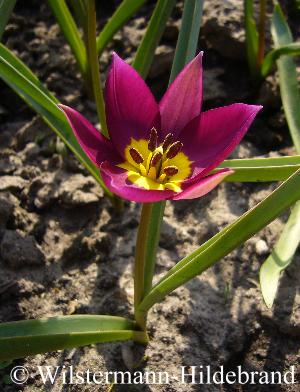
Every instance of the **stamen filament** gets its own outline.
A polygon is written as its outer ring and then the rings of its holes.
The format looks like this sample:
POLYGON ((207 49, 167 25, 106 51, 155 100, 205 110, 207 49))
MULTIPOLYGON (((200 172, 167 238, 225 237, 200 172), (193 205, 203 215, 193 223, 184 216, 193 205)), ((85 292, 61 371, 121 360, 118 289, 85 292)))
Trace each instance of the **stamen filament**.
POLYGON ((146 177, 147 175, 147 171, 144 165, 142 164, 140 164, 139 167, 140 167, 140 171, 141 175, 146 177))
POLYGON ((156 168, 153 166, 151 167, 150 168, 148 173, 148 177, 152 179, 152 180, 156 180, 157 174, 156 168))

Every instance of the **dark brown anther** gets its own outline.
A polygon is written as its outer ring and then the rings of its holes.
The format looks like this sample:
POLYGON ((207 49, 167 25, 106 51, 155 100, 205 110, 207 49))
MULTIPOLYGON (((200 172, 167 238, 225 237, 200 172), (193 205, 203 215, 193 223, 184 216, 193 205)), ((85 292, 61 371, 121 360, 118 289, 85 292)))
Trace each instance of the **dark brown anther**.
POLYGON ((169 177, 173 176, 178 173, 178 168, 175 166, 166 166, 164 169, 164 173, 169 177))
POLYGON ((162 148, 163 146, 163 148, 164 153, 172 142, 173 141, 173 137, 174 137, 172 133, 168 133, 170 134, 167 134, 163 142, 162 148))
POLYGON ((154 127, 151 129, 150 136, 148 145, 148 149, 151 151, 153 151, 155 150, 157 146, 158 136, 156 129, 154 127))
POLYGON ((179 152, 183 146, 183 145, 180 141, 176 141, 176 142, 172 144, 169 148, 167 153, 166 156, 169 159, 174 158, 179 152))
POLYGON ((153 155, 151 161, 151 166, 156 166, 156 164, 160 161, 162 157, 162 153, 158 151, 156 151, 153 155))
POLYGON ((135 163, 139 164, 143 163, 144 160, 142 156, 137 149, 136 149, 132 147, 133 148, 130 148, 129 152, 131 156, 135 163))

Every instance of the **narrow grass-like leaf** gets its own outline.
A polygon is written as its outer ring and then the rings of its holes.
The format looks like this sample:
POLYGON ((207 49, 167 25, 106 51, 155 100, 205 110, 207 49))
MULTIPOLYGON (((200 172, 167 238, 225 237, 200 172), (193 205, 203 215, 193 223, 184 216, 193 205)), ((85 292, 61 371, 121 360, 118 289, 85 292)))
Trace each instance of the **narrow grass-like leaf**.
POLYGON ((136 325, 133 321, 120 317, 96 315, 75 315, 73 316, 65 316, 53 317, 45 319, 29 320, 4 323, 0 323, 0 360, 5 361, 24 357, 40 353, 76 347, 90 344, 132 339, 136 341, 144 343, 148 340, 145 333, 135 330, 136 325))
POLYGON ((265 56, 262 66, 261 72, 263 77, 265 78, 270 72, 277 59, 279 59, 281 55, 299 56, 300 54, 300 44, 299 42, 295 42, 287 45, 282 46, 272 50, 265 56))
MULTIPOLYGON (((298 153, 300 153, 300 116, 299 112, 300 102, 300 94, 299 85, 297 79, 297 72, 295 63, 291 57, 286 55, 281 57, 277 60, 277 64, 279 75, 279 82, 282 101, 285 114, 289 128, 293 141, 298 153)), ((271 27, 271 31, 273 39, 275 45, 275 49, 283 46, 292 44, 293 40, 291 32, 280 7, 278 3, 274 10, 271 27)))
POLYGON ((176 0, 158 0, 157 4, 153 13, 146 32, 136 54, 135 59, 133 63, 133 67, 137 70, 142 77, 145 78, 149 72, 154 55, 155 50, 161 38, 165 28, 168 19, 170 15, 175 4, 176 0))
POLYGON ((198 40, 202 17, 203 6, 204 0, 185 0, 181 27, 176 47, 175 55, 172 68, 171 75, 171 80, 173 80, 176 76, 183 68, 188 62, 192 60, 195 55, 197 47, 198 40))
POLYGON ((142 314, 148 310, 156 303, 160 301, 167 295, 177 288, 204 271, 240 245, 268 224, 278 216, 286 209, 300 199, 300 169, 283 183, 279 187, 260 203, 237 219, 236 221, 226 227, 192 253, 178 263, 170 270, 168 274, 157 283, 144 299, 136 311, 142 314))
POLYGON ((267 158, 235 159, 227 160, 223 161, 218 168, 212 172, 217 172, 220 168, 233 168, 234 173, 226 177, 224 181, 231 182, 258 182, 281 181, 285 180, 292 174, 300 168, 300 156, 283 156, 285 157, 267 158))
POLYGON ((246 41, 246 46, 248 62, 250 71, 253 78, 256 79, 258 71, 257 68, 257 61, 259 41, 257 29, 253 14, 253 0, 244 0, 244 11, 245 19, 246 41))
MULTIPOLYGON (((291 214, 283 231, 269 258, 265 261, 261 268, 260 275, 260 283, 263 296, 268 307, 272 306, 275 298, 281 273, 288 265, 292 259, 299 245, 300 239, 299 231, 300 213, 299 202, 293 209, 291 214)), ((294 144, 298 153, 300 153, 300 115, 299 111, 300 105, 300 94, 295 63, 291 57, 284 55, 277 60, 281 97, 285 114, 294 144)), ((271 27, 271 32, 276 49, 292 44, 293 38, 290 30, 279 4, 275 4, 271 27)))
POLYGON ((66 39, 70 46, 75 58, 78 65, 80 72, 86 80, 87 67, 87 63, 86 52, 85 47, 73 18, 65 1, 66 0, 48 0, 49 5, 66 39))
POLYGON ((293 258, 299 244, 300 232, 300 202, 297 202, 295 206, 293 207, 292 212, 271 254, 263 264, 260 270, 260 284, 264 300, 268 308, 271 308, 274 302, 276 295, 279 281, 282 271, 289 265, 293 258))
POLYGON ((97 50, 99 55, 102 53, 106 46, 112 38, 117 31, 127 22, 127 20, 131 18, 134 13, 136 13, 145 2, 147 0, 123 0, 120 5, 104 27, 100 33, 97 38, 97 50))
POLYGON ((87 11, 85 1, 83 0, 69 0, 69 2, 75 14, 75 18, 82 28, 85 28, 86 22, 86 15, 87 11))
POLYGON ((87 71, 87 60, 85 47, 80 35, 79 31, 66 3, 65 0, 48 0, 49 5, 66 39, 70 46, 77 63, 79 70, 86 81, 88 80, 87 71))
POLYGON ((4 30, 12 13, 16 3, 16 0, 0 0, 0 41, 1 41, 4 30))
POLYGON ((21 63, 6 47, 0 44, 0 77, 30 106, 34 109, 65 143, 101 185, 109 197, 113 195, 107 190, 100 176, 99 171, 91 162, 81 148, 78 143, 64 115, 56 104, 57 100, 50 93, 45 91, 45 88, 40 86, 38 79, 32 74, 29 77, 30 70, 21 63), (14 57, 14 62, 9 61, 14 57))
POLYGON ((0 57, 4 59, 10 66, 20 73, 24 77, 34 85, 44 94, 52 101, 55 103, 58 103, 58 101, 55 97, 39 80, 33 73, 15 54, 2 44, 0 42, 0 57))

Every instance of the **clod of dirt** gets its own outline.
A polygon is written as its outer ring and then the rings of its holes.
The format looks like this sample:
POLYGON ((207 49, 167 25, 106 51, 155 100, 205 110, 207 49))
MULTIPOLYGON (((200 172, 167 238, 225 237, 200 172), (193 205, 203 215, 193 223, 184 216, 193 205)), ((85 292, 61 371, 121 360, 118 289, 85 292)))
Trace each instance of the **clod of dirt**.
POLYGON ((243 18, 243 2, 236 0, 227 0, 226 2, 219 0, 213 0, 208 2, 204 2, 203 21, 202 34, 209 45, 223 56, 240 61, 246 58, 246 54, 244 42, 245 38, 245 33, 244 26, 240 23, 243 18))
POLYGON ((258 103, 264 106, 264 107, 277 109, 281 107, 281 102, 279 92, 278 81, 275 76, 276 75, 269 75, 263 82, 259 92, 258 103))
POLYGON ((20 158, 16 155, 14 151, 10 149, 6 149, 0 153, 0 173, 6 174, 10 174, 22 166, 22 162, 20 158))
POLYGON ((205 101, 215 101, 217 100, 226 98, 226 94, 225 89, 223 83, 218 78, 224 74, 224 70, 221 68, 214 68, 212 69, 206 69, 206 71, 203 76, 204 92, 204 97, 203 97, 205 101))
POLYGON ((61 202, 65 205, 69 207, 75 207, 98 202, 103 194, 102 190, 91 177, 86 177, 81 174, 75 174, 66 180, 62 182, 58 190, 58 194, 61 202))
POLYGON ((63 259, 64 263, 74 263, 74 260, 79 260, 84 261, 95 257, 95 261, 98 261, 99 258, 106 258, 107 255, 112 244, 111 240, 107 233, 100 232, 96 232, 91 234, 87 232, 83 232, 73 243, 71 247, 64 252, 63 259))
POLYGON ((44 174, 34 179, 31 183, 27 193, 29 193, 24 196, 27 196, 29 200, 28 199, 29 204, 34 206, 36 208, 40 209, 48 207, 55 199, 55 187, 53 186, 55 182, 55 175, 52 173, 44 173, 44 174))
POLYGON ((172 64, 172 62, 174 55, 174 49, 171 47, 165 45, 161 45, 156 49, 153 63, 152 64, 148 77, 153 79, 161 76, 165 74, 172 64))
POLYGON ((37 116, 35 116, 32 120, 19 129, 16 135, 16 142, 17 148, 24 148, 26 144, 33 141, 37 141, 42 139, 48 135, 51 135, 51 130, 45 126, 45 124, 41 118, 37 116))
POLYGON ((33 236, 24 237, 17 231, 6 230, 3 237, 0 248, 0 254, 5 263, 10 267, 14 269, 30 265, 41 265, 45 263, 45 258, 39 246, 36 242, 33 236))
POLYGON ((10 191, 14 193, 17 193, 24 189, 28 183, 27 181, 22 178, 18 176, 14 176, 6 175, 1 177, 0 187, 0 191, 10 191))
POLYGON ((0 195, 0 230, 5 228, 8 221, 14 209, 14 201, 12 200, 13 196, 11 195, 0 195))

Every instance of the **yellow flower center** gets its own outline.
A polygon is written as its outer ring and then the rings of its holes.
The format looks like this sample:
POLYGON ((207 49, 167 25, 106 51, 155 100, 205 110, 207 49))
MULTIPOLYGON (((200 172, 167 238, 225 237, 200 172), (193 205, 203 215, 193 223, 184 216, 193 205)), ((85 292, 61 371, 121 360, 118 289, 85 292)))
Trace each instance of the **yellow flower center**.
POLYGON ((162 143, 159 146, 157 142, 158 139, 156 130, 153 127, 150 134, 149 140, 141 139, 137 140, 131 137, 131 142, 125 147, 125 161, 117 166, 128 171, 128 178, 131 182, 140 187, 149 190, 162 190, 169 189, 175 192, 181 192, 181 183, 190 175, 192 163, 186 155, 181 151, 182 145, 180 141, 173 142, 173 136, 171 133, 167 135, 162 143))

